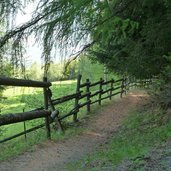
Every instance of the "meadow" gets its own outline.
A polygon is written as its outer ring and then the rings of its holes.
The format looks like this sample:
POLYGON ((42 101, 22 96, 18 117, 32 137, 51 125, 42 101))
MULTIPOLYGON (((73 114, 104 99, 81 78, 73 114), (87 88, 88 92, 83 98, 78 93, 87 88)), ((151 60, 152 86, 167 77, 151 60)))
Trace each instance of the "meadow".
MULTIPOLYGON (((43 95, 43 89, 38 88, 22 87, 10 87, 5 90, 3 94, 3 99, 1 102, 1 114, 14 113, 20 113, 24 111, 28 111, 44 106, 43 95)), ((51 89, 53 93, 53 98, 57 98, 75 92, 75 88, 76 80, 69 80, 71 81, 54 82, 52 86, 51 85, 51 89)), ((18 123, 16 124, 12 124, 4 127, 6 131, 5 131, 3 136, 8 136, 12 134, 13 133, 17 133, 22 131, 23 129, 23 123, 18 123)), ((43 119, 39 119, 32 121, 28 121, 26 122, 27 128, 29 128, 39 123, 43 122, 43 119)), ((71 102, 62 107, 60 104, 58 108, 62 112, 64 112, 68 110, 71 104, 71 102)))

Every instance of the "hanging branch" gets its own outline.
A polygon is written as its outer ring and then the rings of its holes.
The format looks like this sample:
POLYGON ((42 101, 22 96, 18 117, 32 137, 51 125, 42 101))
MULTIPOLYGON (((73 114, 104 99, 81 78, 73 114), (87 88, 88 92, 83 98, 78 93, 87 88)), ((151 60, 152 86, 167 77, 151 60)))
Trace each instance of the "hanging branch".
POLYGON ((66 71, 71 62, 77 59, 81 54, 92 46, 97 42, 95 41, 92 42, 86 45, 79 51, 74 54, 71 55, 74 57, 70 58, 69 59, 66 63, 64 67, 65 72, 66 71))
POLYGON ((19 27, 14 30, 12 30, 6 33, 5 36, 1 37, 0 40, 0 48, 2 48, 9 40, 10 39, 17 35, 18 34, 22 33, 23 31, 23 34, 25 30, 36 24, 46 16, 46 15, 42 16, 38 16, 33 20, 28 22, 20 27, 19 27))
MULTIPOLYGON (((23 39, 21 38, 25 35, 29 36, 31 33, 35 33, 36 38, 37 42, 39 40, 43 47, 43 57, 49 60, 52 49, 56 47, 59 47, 63 49, 64 46, 71 46, 71 40, 74 45, 78 44, 81 40, 82 35, 84 34, 88 35, 88 31, 90 33, 94 31, 97 27, 103 25, 110 20, 115 16, 118 15, 124 11, 130 3, 135 2, 132 0, 128 1, 128 3, 124 4, 120 1, 117 5, 119 10, 113 11, 112 15, 105 17, 99 14, 106 10, 106 4, 100 1, 85 0, 84 3, 79 2, 79 3, 75 2, 75 3, 68 1, 52 1, 48 2, 47 0, 43 2, 40 0, 37 6, 35 13, 37 16, 32 18, 32 20, 13 30, 7 32, 4 36, 0 37, 0 48, 3 48, 8 43, 10 39, 14 40, 18 38, 23 39), (78 31, 76 32, 73 31, 78 29, 78 31), (89 12, 93 13, 91 16, 89 12), (22 32, 22 36, 20 36, 22 32)), ((77 52, 74 58, 69 61, 67 65, 73 60, 77 58, 83 51, 89 47, 91 43, 84 47, 81 51, 77 52)))

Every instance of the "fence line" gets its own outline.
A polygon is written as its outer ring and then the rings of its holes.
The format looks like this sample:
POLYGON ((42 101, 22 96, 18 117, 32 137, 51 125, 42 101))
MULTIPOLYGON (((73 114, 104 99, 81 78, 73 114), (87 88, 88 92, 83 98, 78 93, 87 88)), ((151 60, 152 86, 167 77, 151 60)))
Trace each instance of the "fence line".
POLYGON ((21 122, 23 121, 32 120, 38 118, 45 118, 45 123, 24 131, 15 135, 6 138, 0 141, 2 143, 23 135, 30 132, 34 131, 45 126, 47 133, 47 138, 50 139, 51 137, 51 133, 50 124, 55 122, 57 127, 60 131, 64 131, 61 121, 70 116, 73 116, 73 121, 78 123, 78 115, 79 111, 82 107, 86 106, 87 112, 91 112, 91 105, 97 103, 101 105, 103 100, 107 99, 112 100, 112 97, 120 94, 121 99, 124 93, 130 89, 128 88, 143 84, 148 86, 151 82, 151 80, 139 81, 131 83, 128 78, 124 78, 116 80, 112 79, 108 81, 104 81, 101 77, 99 81, 92 84, 88 78, 85 83, 81 83, 82 76, 78 75, 77 81, 76 92, 72 94, 58 98, 52 100, 52 93, 50 89, 51 83, 47 82, 47 78, 44 78, 42 82, 26 80, 5 78, 0 78, 0 85, 16 86, 39 87, 43 87, 44 97, 44 106, 33 110, 29 112, 25 112, 17 114, 6 114, 0 116, 0 126, 8 124, 21 122), (62 116, 59 116, 60 112, 54 108, 57 105, 71 100, 75 100, 74 107, 69 112, 62 116), (97 86, 98 86, 98 90, 94 92, 91 91, 91 88, 97 86), (83 104, 79 101, 83 99, 87 100, 83 104), (96 96, 98 99, 96 100, 91 99, 96 96), (110 88, 105 89, 107 84, 110 88), (105 86, 105 88, 102 87, 105 86))

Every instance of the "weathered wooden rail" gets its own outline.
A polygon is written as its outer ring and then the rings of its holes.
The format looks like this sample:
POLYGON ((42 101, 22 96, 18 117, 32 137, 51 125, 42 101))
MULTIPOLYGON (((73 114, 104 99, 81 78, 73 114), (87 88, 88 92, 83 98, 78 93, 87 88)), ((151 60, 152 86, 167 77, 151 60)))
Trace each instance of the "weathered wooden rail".
POLYGON ((78 114, 81 108, 86 106, 87 112, 91 112, 91 105, 97 103, 101 105, 103 100, 108 99, 112 100, 112 97, 120 94, 121 98, 125 92, 131 87, 136 86, 141 84, 145 84, 149 85, 151 82, 151 80, 139 81, 131 83, 128 78, 124 78, 116 80, 112 79, 105 82, 102 78, 98 81, 92 84, 88 78, 85 83, 81 83, 82 76, 78 74, 77 84, 75 93, 58 98, 52 100, 52 93, 50 89, 51 83, 47 82, 47 78, 44 78, 42 82, 38 81, 33 81, 20 79, 6 78, 0 78, 0 85, 13 86, 37 87, 43 88, 44 98, 44 106, 33 110, 32 111, 14 114, 10 114, 0 115, 0 126, 15 123, 31 120, 39 118, 45 118, 45 123, 34 127, 17 134, 13 135, 2 140, 0 140, 0 143, 2 143, 26 134, 27 133, 34 131, 45 126, 47 131, 47 137, 51 139, 51 128, 50 123, 55 122, 59 130, 63 132, 63 127, 61 121, 68 117, 73 116, 73 121, 76 122, 78 121, 78 114), (75 103, 73 107, 68 113, 61 115, 60 111, 56 110, 55 107, 58 108, 57 106, 62 103, 67 102, 74 99, 75 103), (92 91, 92 87, 96 87, 96 91, 92 91), (81 100, 86 100, 82 103, 81 100), (96 96, 96 99, 93 98, 96 96), (107 89, 106 87, 107 84, 107 89))
POLYGON ((0 115, 0 126, 5 125, 16 123, 25 121, 27 120, 31 120, 39 118, 44 118, 51 115, 51 112, 49 111, 44 110, 40 110, 38 111, 33 111, 21 113, 12 114, 0 115))
POLYGON ((0 85, 11 86, 18 86, 22 87, 20 86, 28 87, 32 87, 43 88, 50 87, 52 84, 49 82, 43 81, 45 82, 38 81, 26 80, 22 79, 8 78, 4 77, 0 77, 0 85))

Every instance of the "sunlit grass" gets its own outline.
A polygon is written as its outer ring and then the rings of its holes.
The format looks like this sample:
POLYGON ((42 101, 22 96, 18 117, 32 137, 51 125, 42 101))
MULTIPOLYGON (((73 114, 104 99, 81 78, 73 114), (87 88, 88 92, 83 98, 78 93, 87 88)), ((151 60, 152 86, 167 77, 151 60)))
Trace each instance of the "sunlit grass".
POLYGON ((61 84, 62 85, 67 84, 71 84, 76 83, 76 80, 67 80, 63 81, 58 81, 52 82, 53 86, 55 84, 60 85, 61 84))
MULTIPOLYGON (((0 114, 16 113, 20 113, 24 111, 28 111, 42 106, 44 105, 43 94, 43 89, 39 88, 17 87, 9 87, 11 88, 6 88, 6 89, 3 94, 3 100, 1 100, 0 104, 1 112, 0 114)), ((46 134, 46 129, 44 128, 31 133, 27 134, 27 141, 26 143, 23 136, 15 139, 5 143, 0 146, 0 150, 4 152, 0 152, 0 160, 4 160, 4 159, 19 153, 28 148, 28 146, 38 143, 47 139, 46 134)), ((51 87, 50 87, 53 93, 53 99, 58 98, 65 95, 68 95, 75 92, 76 88, 76 81, 70 80, 68 81, 63 81, 53 82, 51 87)), ((5 138, 21 132, 24 131, 24 122, 13 124, 12 124, 0 127, 0 138, 1 140, 5 138)), ((56 107, 60 112, 60 114, 64 113, 65 114, 70 110, 74 103, 74 101, 69 101, 64 104, 58 105, 56 107)), ((35 119, 37 120, 27 121, 25 122, 26 126, 26 129, 28 129, 38 125, 45 122, 44 119, 35 119)), ((58 133, 54 129, 54 133, 52 130, 52 135, 53 139, 57 139, 62 138, 64 137, 58 133)), ((68 117, 66 121, 72 121, 72 117, 68 117)), ((67 135, 71 133, 72 136, 72 131, 67 131, 67 135)))
POLYGON ((6 87, 6 89, 3 93, 3 96, 6 97, 10 97, 19 96, 23 94, 27 94, 25 95, 30 94, 34 94, 35 92, 42 91, 42 89, 40 88, 24 87, 9 87, 11 88, 6 87))
MULTIPOLYGON (((1 114, 16 113, 20 113, 24 111, 29 111, 44 105, 44 98, 42 89, 17 87, 15 88, 10 87, 4 91, 3 98, 0 103, 1 110, 1 114)), ((41 142, 46 140, 46 129, 44 128, 36 131, 32 133, 27 134, 28 140, 25 143, 24 136, 15 139, 3 144, 0 148, 0 150, 3 149, 3 153, 0 154, 0 160, 4 160, 4 159, 19 153, 27 149, 28 146, 41 142), (9 150, 9 148, 12 149, 13 150, 9 150)), ((53 82, 50 88, 53 94, 52 99, 54 99, 71 94, 76 92, 76 80, 71 80, 67 81, 63 81, 53 82)), ((24 122, 19 123, 7 125, 8 126, 0 126, 0 138, 1 140, 5 138, 24 131, 24 122)), ((70 110, 74 108, 75 99, 69 101, 55 106, 56 109, 60 111, 59 116, 67 114, 70 110)), ((58 139, 70 136, 82 130, 77 128, 70 128, 70 131, 67 130, 64 136, 59 133, 55 130, 52 129, 52 139, 58 139)), ((26 126, 26 129, 28 129, 43 123, 45 122, 44 119, 38 119, 34 120, 25 122, 26 126)), ((78 119, 82 120, 81 119, 87 116, 86 105, 78 114, 78 119)), ((66 123, 71 123, 73 120, 73 116, 69 116, 63 121, 63 125, 66 126, 66 123)), ((97 86, 91 89, 91 91, 96 91, 100 88, 97 86)), ((86 98, 82 100, 81 99, 80 103, 86 102, 86 98)), ((99 96, 95 96, 92 100, 97 100, 99 96)), ((91 109, 96 108, 96 105, 93 105, 91 109)), ((85 87, 83 90, 86 91, 85 87)), ((108 98, 106 101, 109 102, 108 98)), ((102 103, 105 104, 105 101, 102 103)))

